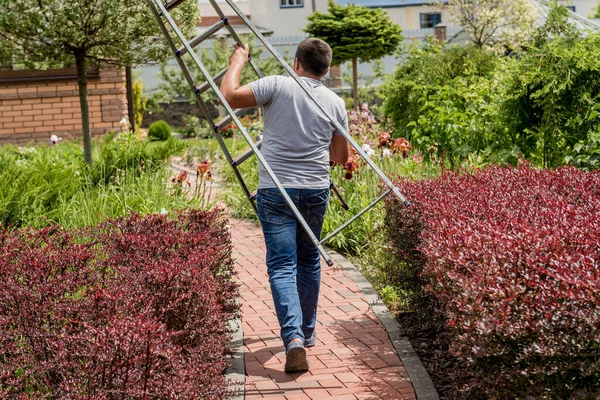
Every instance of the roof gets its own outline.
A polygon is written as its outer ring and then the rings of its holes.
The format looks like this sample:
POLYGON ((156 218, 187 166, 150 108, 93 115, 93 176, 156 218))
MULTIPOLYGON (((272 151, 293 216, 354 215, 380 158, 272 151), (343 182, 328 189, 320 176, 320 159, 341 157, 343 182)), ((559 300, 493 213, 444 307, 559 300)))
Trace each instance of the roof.
MULTIPOLYGON (((438 2, 435 0, 371 0, 338 0, 339 5, 347 5, 352 4, 360 6, 365 6, 371 8, 385 8, 402 7, 420 5, 430 4, 438 2)), ((441 3, 446 3, 448 0, 442 0, 441 3)))
MULTIPOLYGON (((600 30, 600 24, 573 12, 569 9, 568 22, 574 25, 576 29, 585 34, 587 32, 594 32, 600 30)), ((534 25, 536 27, 542 26, 545 22, 552 8, 550 0, 530 0, 536 13, 534 25)), ((469 39, 469 34, 463 29, 447 40, 449 44, 455 44, 466 43, 469 39)))
MULTIPOLYGON (((569 10, 568 22, 574 25, 578 30, 582 32, 591 31, 596 31, 600 29, 600 25, 587 18, 573 12, 574 11, 569 10)), ((537 12, 536 20, 535 25, 539 26, 543 25, 547 18, 552 6, 550 1, 546 0, 532 0, 532 3, 537 12)))

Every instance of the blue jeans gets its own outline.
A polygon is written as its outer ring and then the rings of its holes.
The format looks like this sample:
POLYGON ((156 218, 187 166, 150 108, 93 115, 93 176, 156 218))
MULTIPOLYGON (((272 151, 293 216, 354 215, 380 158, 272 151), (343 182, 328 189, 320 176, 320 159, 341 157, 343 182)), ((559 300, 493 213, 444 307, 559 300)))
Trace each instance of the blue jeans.
MULTIPOLYGON (((258 189, 257 197, 258 215, 262 226, 267 250, 266 261, 270 285, 277 316, 281 328, 280 335, 286 347, 291 340, 297 338, 303 340, 312 336, 316 326, 316 316, 320 284, 320 255, 318 250, 297 220, 278 189, 258 189)), ((329 198, 329 189, 285 189, 316 237, 320 238, 324 218, 329 198)))

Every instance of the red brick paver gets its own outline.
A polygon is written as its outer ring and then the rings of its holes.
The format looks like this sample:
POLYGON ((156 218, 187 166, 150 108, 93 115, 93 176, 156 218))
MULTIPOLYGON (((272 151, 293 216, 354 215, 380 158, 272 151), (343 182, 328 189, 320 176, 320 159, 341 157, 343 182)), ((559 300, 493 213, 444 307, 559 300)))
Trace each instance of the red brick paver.
POLYGON ((245 354, 246 380, 246 400, 263 398, 288 400, 355 399, 416 399, 411 382, 383 327, 354 282, 340 268, 323 266, 321 292, 319 302, 316 346, 306 349, 311 370, 304 373, 284 374, 285 351, 279 335, 279 329, 270 291, 265 263, 265 247, 261 229, 254 222, 231 219, 232 238, 240 288, 245 354))

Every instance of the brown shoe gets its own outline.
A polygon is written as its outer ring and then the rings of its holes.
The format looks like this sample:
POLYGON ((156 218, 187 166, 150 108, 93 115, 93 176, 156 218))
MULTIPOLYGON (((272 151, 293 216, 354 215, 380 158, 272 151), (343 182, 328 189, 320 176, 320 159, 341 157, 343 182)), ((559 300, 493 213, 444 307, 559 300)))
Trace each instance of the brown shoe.
POLYGON ((285 372, 288 373, 308 371, 309 367, 308 362, 306 356, 306 351, 302 342, 300 341, 293 341, 288 344, 286 351, 286 355, 285 372))

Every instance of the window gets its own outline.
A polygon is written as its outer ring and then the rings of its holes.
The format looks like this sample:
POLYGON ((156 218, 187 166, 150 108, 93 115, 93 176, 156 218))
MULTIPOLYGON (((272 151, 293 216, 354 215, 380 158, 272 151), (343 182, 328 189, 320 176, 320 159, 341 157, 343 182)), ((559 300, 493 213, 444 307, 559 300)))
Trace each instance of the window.
POLYGON ((442 17, 441 13, 421 13, 420 16, 420 26, 422 29, 425 28, 432 28, 436 25, 442 22, 442 17))
POLYGON ((575 13, 576 11, 576 6, 572 5, 568 5, 567 8, 569 10, 575 13))
POLYGON ((304 0, 280 0, 280 8, 290 8, 303 7, 304 5, 304 0))

